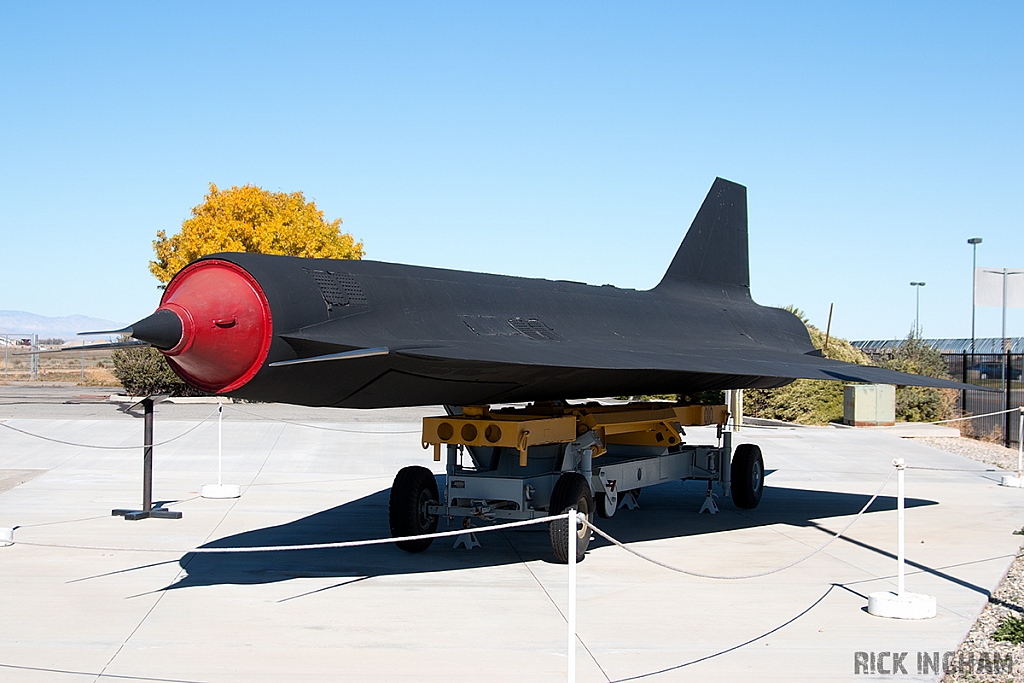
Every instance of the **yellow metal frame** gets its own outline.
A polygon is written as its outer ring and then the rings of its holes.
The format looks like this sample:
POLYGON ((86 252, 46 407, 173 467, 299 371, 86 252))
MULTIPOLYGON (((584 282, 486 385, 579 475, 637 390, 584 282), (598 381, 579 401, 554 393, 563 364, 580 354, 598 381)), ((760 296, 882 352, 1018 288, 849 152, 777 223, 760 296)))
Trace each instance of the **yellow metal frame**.
POLYGON ((486 446, 516 448, 519 452, 521 466, 526 466, 528 447, 556 443, 569 443, 590 430, 598 437, 599 445, 593 457, 601 456, 610 445, 672 446, 681 443, 683 426, 724 425, 729 416, 725 405, 681 405, 666 403, 632 403, 618 406, 558 406, 546 404, 535 404, 519 409, 505 409, 493 411, 487 406, 466 406, 460 416, 422 418, 422 444, 425 449, 433 447, 434 461, 441 460, 441 445, 486 446))

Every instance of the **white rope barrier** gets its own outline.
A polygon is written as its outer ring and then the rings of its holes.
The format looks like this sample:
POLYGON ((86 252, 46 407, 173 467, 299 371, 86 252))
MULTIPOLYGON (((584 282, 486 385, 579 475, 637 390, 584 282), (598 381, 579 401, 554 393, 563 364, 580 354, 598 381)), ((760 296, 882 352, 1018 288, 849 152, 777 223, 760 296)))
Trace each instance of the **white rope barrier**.
POLYGON ((228 409, 254 417, 271 421, 276 422, 325 431, 359 434, 374 434, 389 435, 412 434, 421 434, 421 429, 411 430, 394 430, 390 431, 378 430, 358 430, 326 427, 317 425, 263 415, 238 408, 233 405, 225 405, 228 409))
POLYGON ((1024 412, 1024 406, 998 411, 982 414, 965 416, 923 423, 924 424, 941 424, 951 422, 956 422, 1004 414, 1014 412, 1024 412))
MULTIPOLYGON (((119 547, 51 543, 17 540, 7 542, 28 546, 108 552, 133 552, 187 554, 243 553, 332 549, 390 544, 398 542, 452 537, 468 533, 466 528, 426 534, 378 539, 311 544, 268 546, 171 548, 119 547)), ((797 565, 821 552, 850 529, 864 514, 880 494, 897 469, 893 468, 877 490, 848 524, 825 543, 805 556, 778 568, 744 575, 716 575, 687 570, 655 559, 630 547, 583 518, 582 522, 596 533, 618 547, 644 560, 672 571, 696 577, 720 580, 736 580, 762 577, 779 572, 797 565)), ((549 523, 561 519, 560 515, 472 528, 472 533, 481 533, 549 523)), ((572 559, 576 555, 570 552, 572 559)))
POLYGON ((496 531, 538 524, 545 524, 565 518, 561 515, 494 525, 426 534, 376 539, 313 544, 269 546, 231 547, 216 548, 212 547, 199 547, 184 549, 174 548, 113 547, 36 542, 17 540, 6 541, 16 545, 107 552, 127 552, 193 554, 240 553, 314 550, 382 545, 399 542, 451 537, 471 532, 478 533, 496 531))
MULTIPOLYGON (((0 426, 21 434, 46 441, 70 446, 94 449, 109 450, 135 450, 141 447, 140 445, 128 446, 110 446, 72 442, 53 438, 23 430, 13 426, 2 420, 0 426)), ((141 446, 152 447, 165 445, 182 438, 192 432, 205 423, 217 413, 216 409, 199 422, 184 432, 176 436, 169 439, 151 444, 142 444, 141 446)))
POLYGON ((796 560, 778 568, 755 573, 740 575, 717 575, 697 572, 674 566, 651 557, 632 548, 611 536, 591 523, 587 524, 594 532, 620 548, 646 561, 672 571, 695 577, 720 580, 738 580, 762 577, 780 572, 803 562, 821 552, 851 528, 863 515, 880 494, 896 470, 894 466, 878 489, 850 522, 824 544, 810 553, 796 560))
MULTIPOLYGON (((4 537, 2 545, 15 545, 110 552, 135 552, 189 554, 239 553, 331 549, 389 544, 397 542, 451 537, 468 533, 467 528, 450 531, 382 539, 283 546, 259 546, 228 548, 211 548, 171 549, 112 547, 60 544, 14 540, 12 531, 10 538, 4 537)), ((472 528, 473 533, 498 531, 565 520, 567 524, 568 553, 568 593, 566 614, 567 626, 567 681, 575 683, 576 653, 576 544, 577 538, 576 520, 586 523, 586 518, 572 508, 564 515, 557 515, 490 526, 472 528)))
MULTIPOLYGON (((358 430, 326 427, 262 415, 228 405, 227 408, 257 418, 317 430, 357 434, 368 434, 391 435, 420 434, 422 430, 358 430)), ((54 443, 77 447, 105 450, 136 450, 140 445, 130 446, 111 446, 73 442, 59 439, 27 431, 11 425, 4 421, 0 421, 0 426, 15 432, 31 437, 54 443)), ((216 409, 196 424, 182 433, 169 439, 151 444, 146 444, 154 447, 166 445, 184 437, 211 419, 219 411, 216 409)))
MULTIPOLYGON (((904 465, 901 460, 888 474, 877 490, 851 520, 825 543, 803 557, 777 568, 743 575, 716 575, 684 569, 653 558, 630 547, 591 523, 573 508, 562 514, 483 527, 472 527, 473 534, 499 531, 565 520, 567 524, 567 539, 568 587, 566 616, 567 626, 567 666, 568 682, 574 683, 576 667, 576 590, 577 524, 581 524, 614 545, 650 563, 675 572, 695 577, 717 580, 739 580, 763 577, 789 569, 820 553, 842 536, 862 517, 878 497, 895 472, 904 465)), ((118 547, 38 542, 14 539, 12 528, 2 544, 106 552, 132 552, 186 554, 223 554, 336 549, 390 544, 400 542, 454 537, 469 533, 468 529, 462 529, 407 536, 326 543, 268 546, 226 547, 195 547, 186 549, 133 547, 118 547)), ((902 499, 899 512, 902 518, 902 499)), ((902 580, 902 561, 899 574, 902 580)), ((902 542, 899 551, 902 560, 902 542)))

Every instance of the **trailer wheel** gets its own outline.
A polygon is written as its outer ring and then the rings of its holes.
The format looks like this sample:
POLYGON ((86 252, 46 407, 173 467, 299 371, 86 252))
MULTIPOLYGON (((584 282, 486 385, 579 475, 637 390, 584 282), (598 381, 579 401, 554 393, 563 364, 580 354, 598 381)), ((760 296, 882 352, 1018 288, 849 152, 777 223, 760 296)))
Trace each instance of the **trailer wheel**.
MULTIPOLYGON (((408 466, 399 471, 394 480, 389 499, 389 517, 390 529, 393 537, 427 534, 435 532, 438 525, 438 517, 427 512, 427 505, 437 505, 439 498, 438 489, 433 473, 422 466, 408 466)), ((397 547, 411 553, 424 551, 431 545, 432 539, 417 540, 396 542, 397 547)))
MULTIPOLYGON (((575 507, 577 511, 584 514, 589 522, 592 522, 595 507, 588 483, 581 474, 574 472, 566 472, 561 475, 554 486, 549 507, 549 515, 565 515, 571 507, 575 507)), ((554 556, 557 562, 568 563, 568 534, 569 530, 568 519, 563 519, 549 523, 549 537, 554 556)), ((589 526, 577 532, 576 562, 582 561, 592 535, 589 526)))
POLYGON ((743 509, 752 509, 758 506, 763 492, 764 480, 764 466, 760 448, 754 444, 741 444, 735 450, 731 465, 732 497, 736 506, 743 509))
POLYGON ((609 496, 607 492, 602 491, 598 491, 595 496, 595 506, 597 514, 604 519, 611 518, 616 512, 620 499, 617 495, 613 499, 609 496))

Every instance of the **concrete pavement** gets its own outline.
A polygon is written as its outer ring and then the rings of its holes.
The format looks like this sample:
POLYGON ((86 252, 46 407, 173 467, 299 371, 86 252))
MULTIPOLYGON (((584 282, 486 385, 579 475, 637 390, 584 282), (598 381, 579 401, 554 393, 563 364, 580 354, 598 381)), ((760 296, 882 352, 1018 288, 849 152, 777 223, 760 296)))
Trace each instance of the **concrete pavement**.
MULTIPOLYGON (((1004 574, 1020 542, 1011 532, 1024 524, 1024 491, 998 487, 999 475, 983 465, 881 433, 860 430, 745 428, 735 441, 760 443, 770 475, 761 506, 748 512, 723 499, 719 516, 697 515, 704 487, 673 482, 643 491, 640 508, 598 522, 607 532, 664 561, 700 572, 734 574, 778 567, 804 555, 846 524, 888 475, 894 456, 923 469, 907 471, 908 590, 937 596, 939 615, 923 623, 882 619, 866 614, 867 593, 895 587, 895 477, 846 538, 797 567, 756 580, 718 581, 681 575, 642 561, 600 540, 579 567, 579 680, 854 680, 855 652, 907 652, 905 680, 936 680, 916 673, 916 653, 954 650, 1004 574)), ((393 547, 231 554, 105 552, 17 545, 0 549, 0 679, 5 681, 108 680, 203 681, 558 681, 565 680, 566 567, 552 563, 546 533, 541 529, 480 535, 484 547, 466 552, 439 540, 425 553, 410 556, 393 547)), ((119 547, 173 548, 299 544, 388 536, 387 495, 394 473, 408 463, 440 469, 419 445, 418 418, 439 409, 359 412, 243 404, 255 416, 227 411, 223 481, 243 486, 240 500, 198 499, 199 486, 216 481, 216 425, 212 421, 155 450, 155 498, 184 513, 183 519, 128 522, 109 516, 110 509, 139 504, 141 450, 101 450, 58 444, 0 428, 0 471, 16 471, 14 487, 0 493, 0 526, 17 526, 17 540, 119 547)), ((108 446, 132 446, 141 442, 142 420, 113 412, 83 417, 52 401, 35 408, 44 420, 21 412, 7 424, 51 439, 108 446)), ((187 431, 212 406, 157 406, 157 443, 187 431)), ((692 443, 713 442, 711 430, 687 430, 692 443)))

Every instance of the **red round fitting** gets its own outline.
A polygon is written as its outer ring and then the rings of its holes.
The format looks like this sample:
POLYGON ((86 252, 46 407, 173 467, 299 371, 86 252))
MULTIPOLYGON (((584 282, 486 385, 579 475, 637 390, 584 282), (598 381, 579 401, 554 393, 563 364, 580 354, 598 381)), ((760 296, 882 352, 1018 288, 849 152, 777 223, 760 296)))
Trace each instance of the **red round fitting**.
POLYGON ((268 354, 273 334, 270 306, 263 291, 257 282, 247 271, 232 263, 217 259, 195 261, 178 273, 168 285, 158 310, 169 310, 180 318, 182 325, 182 338, 173 348, 162 351, 177 374, 188 383, 205 391, 222 394, 238 389, 254 377, 261 368, 268 354))

